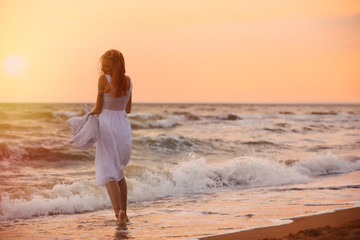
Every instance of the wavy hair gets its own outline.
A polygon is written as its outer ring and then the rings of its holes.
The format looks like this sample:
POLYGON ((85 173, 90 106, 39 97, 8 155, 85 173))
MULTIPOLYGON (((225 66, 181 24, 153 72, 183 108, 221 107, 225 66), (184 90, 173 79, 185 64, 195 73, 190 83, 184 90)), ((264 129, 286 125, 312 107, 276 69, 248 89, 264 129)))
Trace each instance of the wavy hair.
POLYGON ((112 69, 112 74, 111 72, 112 79, 110 83, 110 96, 114 97, 118 97, 124 94, 127 89, 126 88, 125 61, 123 56, 121 52, 115 49, 112 49, 107 51, 101 56, 100 61, 101 66, 102 64, 104 59, 110 60, 112 63, 113 68, 112 69))

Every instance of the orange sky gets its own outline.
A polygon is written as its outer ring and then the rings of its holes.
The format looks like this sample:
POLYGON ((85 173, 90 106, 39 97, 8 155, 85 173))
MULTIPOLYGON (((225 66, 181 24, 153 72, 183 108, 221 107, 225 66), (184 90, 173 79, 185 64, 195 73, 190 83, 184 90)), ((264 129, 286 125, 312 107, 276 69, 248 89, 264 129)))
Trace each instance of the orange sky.
POLYGON ((125 56, 127 72, 132 78, 134 86, 133 98, 135 102, 320 102, 360 102, 360 0, 254 0, 250 1, 234 0, 176 0, 172 1, 150 0, 125 1, 69 0, 56 1, 44 0, 32 0, 24 1, 0 0, 0 64, 11 54, 23 55, 28 61, 28 67, 22 76, 9 76, 3 66, 0 73, 0 102, 95 102, 97 86, 97 65, 99 57, 107 50, 113 48, 119 49, 125 56))

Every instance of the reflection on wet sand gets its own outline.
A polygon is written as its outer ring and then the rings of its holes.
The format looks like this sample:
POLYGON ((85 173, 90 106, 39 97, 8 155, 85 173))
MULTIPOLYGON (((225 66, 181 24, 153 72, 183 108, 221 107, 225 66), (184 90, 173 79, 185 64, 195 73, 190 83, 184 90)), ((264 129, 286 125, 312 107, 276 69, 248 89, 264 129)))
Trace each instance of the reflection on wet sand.
POLYGON ((114 240, 133 239, 135 239, 129 234, 128 227, 127 225, 121 225, 123 226, 118 226, 115 231, 114 236, 114 240))

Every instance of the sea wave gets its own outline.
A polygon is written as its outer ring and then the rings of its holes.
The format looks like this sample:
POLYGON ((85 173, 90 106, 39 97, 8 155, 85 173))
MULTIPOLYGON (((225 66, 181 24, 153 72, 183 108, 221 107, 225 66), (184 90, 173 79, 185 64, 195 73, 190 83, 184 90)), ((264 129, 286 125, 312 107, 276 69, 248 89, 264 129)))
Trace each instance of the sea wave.
POLYGON ((337 115, 338 113, 334 111, 325 112, 319 111, 315 111, 311 112, 311 115, 337 115))
POLYGON ((42 127, 41 125, 33 123, 29 124, 30 123, 24 124, 25 123, 20 124, 16 123, 4 122, 2 123, 0 123, 0 130, 8 130, 23 131, 37 129, 42 127))
POLYGON ((94 154, 88 151, 71 151, 71 146, 61 141, 42 141, 42 142, 24 145, 22 144, 0 142, 0 160, 9 162, 12 165, 20 163, 24 164, 24 161, 27 161, 26 164, 31 166, 31 162, 55 162, 71 160, 75 160, 92 159, 94 154))
POLYGON ((53 112, 49 110, 50 111, 31 111, 23 112, 21 117, 25 119, 38 120, 50 120, 54 118, 54 116, 53 112))
POLYGON ((261 140, 257 140, 259 141, 253 140, 255 141, 235 141, 236 143, 245 145, 253 147, 259 147, 270 146, 279 148, 283 148, 284 149, 289 148, 289 146, 285 144, 281 144, 269 141, 261 140))
POLYGON ((295 169, 302 174, 313 177, 324 175, 346 173, 353 171, 360 170, 360 160, 352 161, 346 160, 330 152, 326 154, 316 154, 312 155, 310 159, 306 161, 299 161, 294 164, 295 169))
POLYGON ((135 183, 132 187, 133 190, 131 196, 137 200, 145 200, 157 197, 175 196, 180 195, 194 193, 208 193, 216 191, 220 189, 240 189, 247 188, 264 187, 307 182, 309 178, 282 164, 264 159, 252 157, 234 159, 218 165, 208 164, 204 158, 194 160, 182 163, 167 172, 160 173, 144 169, 141 175, 135 176, 128 179, 135 183))
POLYGON ((11 109, 11 111, 5 112, 0 112, 1 120, 12 120, 16 119, 18 121, 30 120, 31 121, 45 121, 45 122, 56 119, 61 120, 65 120, 70 117, 76 116, 80 116, 86 113, 82 110, 58 110, 43 108, 36 108, 35 106, 31 106, 31 108, 17 109, 11 109))
POLYGON ((166 135, 160 135, 156 137, 148 137, 150 136, 140 137, 134 138, 133 141, 134 146, 141 146, 141 147, 145 146, 154 149, 162 151, 188 151, 201 144, 199 140, 194 139, 186 137, 179 135, 170 136, 166 135))
POLYGON ((179 124, 176 120, 172 119, 161 119, 161 120, 142 122, 141 122, 134 120, 130 120, 132 129, 141 129, 160 128, 172 128, 179 125, 179 124))
POLYGON ((181 125, 186 122, 193 121, 203 121, 207 123, 212 122, 216 123, 220 121, 230 121, 241 120, 242 118, 235 114, 230 113, 228 114, 212 115, 208 115, 194 114, 189 112, 183 111, 176 111, 169 114, 156 114, 143 112, 131 114, 129 116, 132 128, 135 129, 163 128, 172 128, 181 125))
POLYGON ((185 116, 187 120, 192 120, 196 121, 201 119, 201 116, 193 114, 189 112, 182 112, 176 111, 178 112, 174 112, 171 114, 177 115, 181 115, 185 116))
POLYGON ((228 120, 232 121, 244 119, 235 114, 231 113, 228 114, 216 115, 208 115, 204 118, 216 120, 228 120))
POLYGON ((132 114, 129 116, 132 129, 139 129, 160 128, 171 128, 177 126, 181 122, 186 120, 184 116, 172 115, 161 115, 149 113, 135 113, 137 114, 132 114))
MULTIPOLYGON (((126 171, 128 186, 128 194, 129 202, 136 202, 171 196, 180 196, 190 194, 209 193, 227 190, 233 190, 266 187, 271 187, 304 183, 311 181, 315 177, 326 174, 343 173, 360 170, 360 161, 346 161, 332 154, 312 156, 308 161, 300 161, 290 165, 262 158, 249 156, 236 158, 217 164, 210 163, 204 158, 190 160, 182 162, 171 168, 167 168, 160 171, 141 166, 130 165, 126 171)), ((25 218, 55 214, 68 214, 110 208, 111 204, 105 189, 96 187, 94 180, 83 180, 68 184, 57 184, 50 189, 35 188, 28 196, 21 198, 3 191, 0 196, 0 220, 7 220, 19 218, 25 218)))
POLYGON ((96 187, 94 181, 85 180, 79 181, 69 185, 65 184, 57 184, 51 189, 36 189, 35 193, 27 199, 20 198, 20 199, 13 198, 11 194, 7 193, 1 193, 0 210, 0 219, 1 221, 19 218, 28 218, 36 216, 43 216, 55 214, 67 214, 76 213, 95 210, 111 206, 111 204, 106 193, 105 189, 96 187))
POLYGON ((72 111, 68 110, 70 111, 62 110, 56 110, 58 111, 53 111, 52 113, 53 117, 58 118, 66 118, 70 117, 79 116, 82 114, 84 114, 84 112, 79 110, 80 111, 72 111))

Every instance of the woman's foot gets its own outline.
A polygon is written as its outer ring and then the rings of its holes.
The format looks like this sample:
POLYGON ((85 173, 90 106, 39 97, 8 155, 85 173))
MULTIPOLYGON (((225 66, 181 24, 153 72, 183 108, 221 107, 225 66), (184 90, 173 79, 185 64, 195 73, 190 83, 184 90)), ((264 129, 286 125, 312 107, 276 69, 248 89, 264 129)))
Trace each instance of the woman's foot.
POLYGON ((118 215, 117 218, 120 225, 124 225, 128 219, 125 212, 126 211, 120 210, 118 215))

